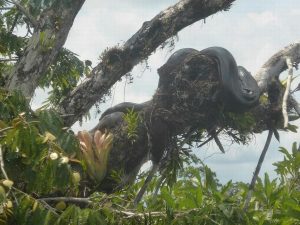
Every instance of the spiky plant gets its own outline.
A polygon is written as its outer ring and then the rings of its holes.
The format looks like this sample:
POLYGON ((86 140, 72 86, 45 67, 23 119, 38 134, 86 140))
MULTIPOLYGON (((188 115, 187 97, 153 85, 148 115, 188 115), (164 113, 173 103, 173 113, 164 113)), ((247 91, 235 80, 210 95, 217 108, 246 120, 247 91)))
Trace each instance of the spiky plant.
POLYGON ((106 174, 107 168, 107 164, 108 156, 112 146, 113 134, 106 132, 102 133, 101 131, 97 130, 94 135, 94 137, 86 130, 78 132, 78 138, 80 142, 80 146, 82 154, 82 159, 86 167, 88 175, 93 179, 98 182, 102 181, 106 174))

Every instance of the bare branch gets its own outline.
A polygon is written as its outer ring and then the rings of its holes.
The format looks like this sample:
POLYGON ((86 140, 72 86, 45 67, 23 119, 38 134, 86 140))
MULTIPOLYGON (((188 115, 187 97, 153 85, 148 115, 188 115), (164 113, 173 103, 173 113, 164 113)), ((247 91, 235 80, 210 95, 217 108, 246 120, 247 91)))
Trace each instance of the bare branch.
POLYGON ((134 206, 136 207, 142 198, 152 179, 154 175, 158 170, 160 165, 156 163, 153 163, 152 167, 143 185, 139 191, 135 199, 134 200, 134 206))
POLYGON ((5 179, 8 180, 9 180, 9 179, 5 170, 4 165, 3 155, 2 151, 2 147, 0 144, 0 165, 2 174, 3 174, 5 179))
POLYGON ((246 211, 248 210, 249 205, 255 185, 256 182, 261 168, 263 162, 267 151, 272 138, 273 132, 274 131, 270 129, 268 133, 267 139, 261 154, 257 165, 251 181, 245 202, 245 204, 243 210, 246 211))
POLYGON ((68 96, 60 103, 59 110, 61 114, 74 114, 74 117, 65 118, 65 123, 67 126, 71 125, 79 119, 98 101, 104 98, 108 91, 113 85, 116 82, 136 65, 151 54, 159 46, 184 28, 199 20, 204 19, 213 14, 221 10, 227 10, 234 0, 183 0, 161 12, 150 21, 145 22, 138 32, 131 37, 123 46, 110 49, 103 54, 102 61, 92 70, 90 79, 80 85, 68 96))
POLYGON ((210 137, 202 143, 197 146, 199 148, 203 146, 209 142, 213 139, 214 139, 215 135, 218 135, 222 130, 222 128, 219 128, 216 132, 215 130, 213 135, 210 135, 210 137))
POLYGON ((282 106, 282 110, 284 121, 284 128, 287 128, 288 126, 289 118, 288 120, 287 106, 287 102, 290 91, 290 88, 293 75, 293 64, 290 58, 288 58, 287 57, 286 62, 288 69, 288 74, 286 88, 283 98, 282 106))
POLYGON ((10 10, 14 7, 3 7, 1 8, 0 6, 0 10, 10 10))
MULTIPOLYGON (((148 216, 152 218, 159 217, 160 217, 164 218, 168 216, 165 212, 155 212, 157 211, 139 213, 134 211, 124 210, 112 210, 113 212, 117 214, 121 214, 126 218, 128 219, 133 218, 139 218, 143 219, 148 216)), ((173 216, 176 218, 182 217, 192 213, 195 213, 199 211, 199 209, 198 208, 195 208, 191 209, 183 211, 174 211, 173 216)), ((214 224, 219 224, 219 223, 215 221, 207 215, 203 216, 214 224)))
POLYGON ((225 154, 225 151, 223 146, 217 135, 214 135, 214 140, 221 152, 225 154))
POLYGON ((139 213, 128 211, 118 210, 114 210, 114 212, 119 214, 123 214, 127 219, 132 218, 140 217, 143 218, 148 215, 152 217, 166 217, 167 215, 163 212, 151 212, 139 213))
POLYGON ((7 127, 5 128, 4 128, 0 130, 0 134, 4 132, 13 128, 14 127, 7 127))
POLYGON ((290 97, 289 101, 291 102, 292 106, 300 117, 300 107, 298 102, 291 96, 290 97))
POLYGON ((0 62, 11 62, 16 61, 19 59, 17 58, 3 59, 0 58, 0 62))
POLYGON ((274 77, 278 78, 281 73, 287 69, 286 59, 289 58, 295 64, 292 66, 296 67, 300 62, 300 41, 293 43, 278 52, 269 59, 261 68, 255 76, 255 80, 256 80, 261 91, 261 92, 265 92, 267 89, 268 85, 270 82, 274 77))

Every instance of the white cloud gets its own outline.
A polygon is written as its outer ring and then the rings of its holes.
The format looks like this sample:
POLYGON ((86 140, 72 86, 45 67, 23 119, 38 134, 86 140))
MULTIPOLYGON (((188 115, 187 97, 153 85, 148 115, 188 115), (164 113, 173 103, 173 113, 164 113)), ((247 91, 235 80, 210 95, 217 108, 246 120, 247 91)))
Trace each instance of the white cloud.
POLYGON ((266 12, 256 13, 249 13, 247 16, 255 23, 262 26, 270 25, 274 25, 278 20, 278 18, 274 13, 269 11, 264 11, 266 12))
POLYGON ((300 9, 293 9, 290 11, 290 15, 297 16, 299 16, 300 14, 300 9))

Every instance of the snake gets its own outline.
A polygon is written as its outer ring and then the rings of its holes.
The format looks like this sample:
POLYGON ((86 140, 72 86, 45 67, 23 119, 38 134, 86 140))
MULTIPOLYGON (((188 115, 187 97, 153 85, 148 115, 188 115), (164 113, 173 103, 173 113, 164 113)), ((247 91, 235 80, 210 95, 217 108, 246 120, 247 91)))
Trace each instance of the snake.
MULTIPOLYGON (((167 61, 158 71, 161 78, 177 69, 188 56, 200 54, 209 57, 216 61, 218 69, 218 78, 223 88, 225 107, 231 111, 244 111, 256 105, 258 102, 260 96, 260 92, 257 83, 248 70, 241 66, 238 66, 232 54, 224 48, 220 47, 210 47, 199 51, 192 48, 183 48, 173 53, 167 61)), ((124 114, 131 110, 138 112, 148 105, 151 100, 146 102, 138 104, 139 103, 125 102, 121 103, 104 111, 100 118, 100 123, 97 127, 103 128, 121 121, 124 114)))
POLYGON ((220 82, 224 92, 224 99, 225 105, 229 111, 244 111, 258 104, 260 93, 259 88, 256 81, 251 74, 251 73, 241 66, 238 66, 232 54, 226 49, 222 47, 210 47, 199 51, 192 48, 184 48, 177 51, 173 53, 164 65, 159 70, 161 77, 168 74, 175 69, 188 57, 192 55, 196 55, 200 54, 211 58, 216 61, 218 69, 218 78, 220 82))

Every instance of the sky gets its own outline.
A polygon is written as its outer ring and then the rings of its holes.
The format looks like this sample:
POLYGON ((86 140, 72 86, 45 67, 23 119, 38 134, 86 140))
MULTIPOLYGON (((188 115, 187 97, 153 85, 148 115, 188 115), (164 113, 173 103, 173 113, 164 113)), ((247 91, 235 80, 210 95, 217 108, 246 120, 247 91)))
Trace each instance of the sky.
MULTIPOLYGON (((140 103, 149 100, 154 93, 158 82, 157 68, 163 65, 175 50, 188 47, 200 50, 212 46, 221 46, 228 49, 234 56, 238 64, 244 66, 254 75, 265 61, 279 50, 293 42, 300 40, 299 33, 300 0, 287 0, 283 1, 275 0, 237 0, 228 12, 221 12, 209 17, 205 21, 200 21, 186 28, 178 33, 178 39, 175 44, 175 49, 166 48, 162 50, 158 50, 149 57, 148 64, 142 63, 134 68, 132 72, 134 79, 133 84, 125 84, 125 79, 115 85, 113 89, 113 97, 106 102, 100 109, 104 109, 124 101, 128 101, 140 103)), ((178 1, 172 0, 162 0, 158 1, 148 0, 87 0, 76 18, 65 46, 79 55, 82 60, 90 59, 95 67, 97 63, 99 56, 107 47, 121 45, 135 33, 141 26, 143 22, 151 19, 162 10, 178 1)), ((201 157, 208 166, 216 172, 219 180, 224 183, 230 180, 249 182, 251 178, 267 135, 263 133, 255 136, 249 145, 245 146, 236 145, 220 137, 227 154, 221 154, 215 144, 211 143, 200 149, 194 149, 195 153, 201 157)), ((261 171, 261 176, 265 171, 274 175, 272 163, 282 159, 282 155, 277 152, 280 145, 290 149, 293 141, 299 140, 299 134, 288 132, 280 132, 280 144, 274 139, 271 144, 261 171)), ((97 124, 99 116, 92 109, 91 114, 91 120, 84 122, 82 126, 76 124, 72 127, 75 131, 92 128, 97 124)), ((38 107, 44 99, 41 94, 37 94, 32 106, 38 107)), ((295 86, 300 82, 299 78, 294 82, 295 86)))

